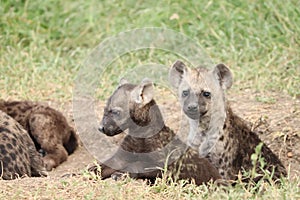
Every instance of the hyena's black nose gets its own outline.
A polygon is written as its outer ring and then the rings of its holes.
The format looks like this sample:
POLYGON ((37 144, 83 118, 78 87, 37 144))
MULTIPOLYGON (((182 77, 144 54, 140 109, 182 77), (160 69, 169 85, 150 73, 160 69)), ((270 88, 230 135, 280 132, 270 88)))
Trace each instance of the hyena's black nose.
POLYGON ((198 109, 198 104, 196 103, 192 103, 188 105, 188 110, 191 111, 197 111, 198 109))
POLYGON ((98 129, 100 132, 104 133, 104 126, 100 125, 98 129))

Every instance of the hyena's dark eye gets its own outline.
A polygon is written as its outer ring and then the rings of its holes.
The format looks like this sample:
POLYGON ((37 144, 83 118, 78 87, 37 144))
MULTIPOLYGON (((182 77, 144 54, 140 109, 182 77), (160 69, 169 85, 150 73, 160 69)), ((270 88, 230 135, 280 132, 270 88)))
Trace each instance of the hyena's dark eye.
POLYGON ((187 97, 189 95, 190 91, 189 90, 185 90, 183 91, 182 92, 182 97, 187 97))
POLYGON ((118 110, 111 110, 111 113, 116 116, 119 116, 120 115, 120 111, 118 110))
POLYGON ((206 91, 203 91, 202 94, 203 96, 208 98, 211 97, 211 93, 206 91))

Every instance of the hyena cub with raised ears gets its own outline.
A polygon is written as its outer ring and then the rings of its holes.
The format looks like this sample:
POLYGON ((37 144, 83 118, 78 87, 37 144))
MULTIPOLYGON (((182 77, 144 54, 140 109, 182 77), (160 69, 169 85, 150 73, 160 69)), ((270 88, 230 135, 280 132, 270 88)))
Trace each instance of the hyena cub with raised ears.
POLYGON ((40 154, 35 150, 35 146, 26 130, 24 130, 22 126, 12 118, 5 113, 0 110, 0 179, 8 180, 13 179, 24 176, 46 176, 46 170, 44 167, 42 158, 40 154))
MULTIPOLYGON (((189 145, 199 150, 199 154, 207 158, 216 166, 223 178, 228 179, 236 179, 239 172, 243 169, 248 171, 253 168, 251 158, 251 156, 255 151, 256 146, 262 143, 257 134, 251 131, 243 120, 233 113, 225 98, 225 90, 230 88, 232 84, 232 74, 228 67, 223 64, 216 65, 214 69, 210 70, 201 67, 197 68, 187 68, 185 64, 180 61, 176 61, 171 68, 169 74, 169 80, 172 86, 177 90, 182 109, 189 120, 190 128, 188 139, 189 145)), ((263 143, 261 154, 267 164, 263 167, 270 172, 274 172, 273 179, 276 180, 282 176, 286 176, 286 171, 283 165, 276 155, 263 143)), ((256 166, 256 170, 261 173, 259 166, 256 166)))
POLYGON ((209 163, 207 159, 199 157, 198 152, 188 147, 178 139, 173 131, 165 125, 162 115, 156 103, 153 98, 154 92, 153 84, 149 79, 145 79, 138 85, 131 84, 124 80, 121 81, 118 87, 108 100, 104 111, 104 115, 99 130, 109 136, 114 136, 128 129, 128 133, 122 142, 119 149, 116 154, 102 165, 102 175, 104 178, 108 177, 116 171, 129 172, 131 177, 148 179, 153 180, 157 177, 162 177, 162 169, 168 155, 176 152, 176 150, 181 149, 177 153, 178 158, 170 162, 167 168, 167 173, 175 179, 183 179, 190 180, 194 179, 195 183, 199 184, 214 180, 220 179, 220 175, 215 167, 209 163), (147 169, 152 168, 148 172, 147 169), (107 166, 112 166, 114 169, 107 166))
POLYGON ((74 152, 78 145, 78 139, 74 130, 68 123, 65 117, 58 111, 48 106, 45 106, 38 103, 27 101, 6 101, 0 100, 0 110, 6 113, 13 118, 18 122, 26 129, 34 143, 37 151, 42 151, 45 155, 43 158, 46 169, 49 171, 56 167, 63 162, 67 160, 68 155, 74 152))

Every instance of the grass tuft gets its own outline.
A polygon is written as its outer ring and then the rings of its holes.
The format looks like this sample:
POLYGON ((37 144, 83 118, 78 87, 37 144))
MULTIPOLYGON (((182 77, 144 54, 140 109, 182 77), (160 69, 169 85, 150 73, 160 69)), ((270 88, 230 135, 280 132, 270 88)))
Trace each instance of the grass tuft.
MULTIPOLYGON (((81 64, 95 46, 108 37, 129 29, 154 26, 170 28, 183 33, 199 42, 216 63, 223 62, 229 65, 234 72, 235 76, 234 88, 238 90, 249 88, 253 88, 258 91, 270 90, 284 92, 295 97, 299 97, 300 69, 299 64, 300 42, 300 6, 299 1, 294 0, 283 3, 278 0, 270 2, 255 1, 247 2, 238 0, 226 1, 190 1, 186 2, 176 1, 153 2, 135 1, 118 2, 114 1, 65 1, 9 1, 1 0, 0 39, 1 44, 0 51, 1 56, 0 63, 0 80, 1 98, 11 98, 43 100, 59 99, 63 101, 70 100, 72 96, 73 82, 81 64)), ((144 64, 150 61, 163 64, 168 66, 176 59, 176 55, 157 51, 154 57, 151 51, 146 51, 120 58, 121 65, 114 63, 113 68, 103 75, 101 81, 109 80, 107 85, 101 85, 101 88, 110 88, 110 83, 116 84, 119 77, 114 74, 120 71, 125 71, 135 66, 144 64)))

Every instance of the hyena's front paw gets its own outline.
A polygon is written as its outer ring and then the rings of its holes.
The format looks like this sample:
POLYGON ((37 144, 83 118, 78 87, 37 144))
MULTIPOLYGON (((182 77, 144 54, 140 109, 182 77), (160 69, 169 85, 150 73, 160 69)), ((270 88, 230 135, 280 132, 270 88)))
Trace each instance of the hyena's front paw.
POLYGON ((187 140, 187 145, 194 149, 199 149, 199 147, 203 141, 203 138, 199 136, 190 136, 190 134, 187 140))
POLYGON ((120 172, 116 172, 112 174, 111 177, 112 179, 116 181, 120 181, 124 180, 128 177, 130 176, 126 173, 120 172))
POLYGON ((189 135, 187 141, 187 145, 194 149, 197 149, 195 150, 199 149, 201 144, 203 143, 204 139, 204 138, 199 135, 189 135))
POLYGON ((199 148, 199 144, 198 143, 194 143, 193 141, 188 140, 187 143, 188 146, 194 149, 198 149, 199 148))
POLYGON ((202 143, 199 148, 199 156, 202 157, 207 157, 211 150, 212 150, 212 145, 211 147, 210 143, 205 141, 205 142, 202 143))
POLYGON ((51 171, 55 166, 56 168, 56 164, 54 160, 53 159, 46 156, 47 157, 43 157, 43 159, 44 165, 47 171, 51 171))

